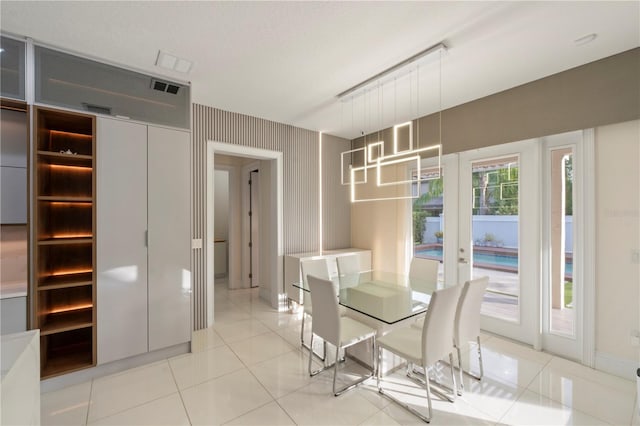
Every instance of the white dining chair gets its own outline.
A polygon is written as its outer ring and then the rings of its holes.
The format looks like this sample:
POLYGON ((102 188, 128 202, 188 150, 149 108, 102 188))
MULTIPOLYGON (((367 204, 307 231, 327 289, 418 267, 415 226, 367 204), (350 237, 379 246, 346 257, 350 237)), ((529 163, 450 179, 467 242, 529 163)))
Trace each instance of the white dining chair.
POLYGON ((455 286, 433 292, 427 312, 425 316, 422 328, 408 327, 397 329, 377 339, 378 354, 377 371, 377 382, 379 393, 400 405, 426 422, 430 421, 432 417, 431 386, 429 375, 429 367, 434 366, 448 354, 451 367, 451 377, 453 385, 450 391, 451 397, 436 389, 432 390, 452 402, 456 399, 456 383, 453 365, 453 328, 457 304, 460 292, 460 286, 455 286), (424 385, 426 389, 428 412, 428 417, 417 410, 384 391, 382 384, 382 358, 383 350, 389 351, 406 360, 409 365, 419 365, 423 368, 424 381, 420 380, 420 384, 424 385))
POLYGON ((314 312, 312 326, 311 347, 313 343, 313 337, 317 336, 336 347, 335 362, 327 367, 325 358, 325 365, 320 370, 312 371, 312 361, 313 355, 310 351, 308 369, 311 377, 329 368, 334 367, 333 386, 333 394, 336 396, 356 386, 373 375, 375 371, 375 342, 376 330, 356 320, 346 317, 341 317, 339 313, 338 300, 335 295, 334 288, 331 281, 308 275, 307 279, 311 292, 311 298, 315 307, 314 312), (350 347, 371 338, 372 346, 372 370, 370 374, 352 382, 340 389, 336 389, 336 380, 338 371, 340 350, 350 347))
POLYGON ((437 283, 438 277, 439 261, 435 260, 413 257, 410 264, 409 277, 411 278, 415 278, 419 279, 428 283, 437 283))
POLYGON ((464 386, 463 381, 463 372, 468 375, 480 381, 484 375, 480 337, 480 314, 482 301, 489 282, 489 277, 483 277, 474 280, 466 281, 463 286, 457 307, 454 325, 454 346, 457 352, 459 373, 460 375, 460 395, 464 386), (461 348, 473 341, 477 342, 477 351, 480 371, 479 375, 474 374, 469 371, 464 371, 462 365, 461 348))
POLYGON ((343 288, 356 286, 359 281, 359 277, 358 273, 362 271, 360 261, 360 256, 354 254, 352 255, 338 256, 336 259, 339 278, 341 287, 343 288))
MULTIPOLYGON (((329 270, 326 259, 322 258, 323 259, 307 259, 300 262, 303 282, 305 287, 309 289, 307 276, 312 275, 324 279, 329 280, 330 278, 329 270)), ((305 316, 313 316, 312 309, 312 302, 307 291, 303 291, 303 312, 301 324, 301 330, 300 337, 302 346, 310 350, 312 346, 307 346, 304 341, 305 316)), ((326 346, 324 349, 323 361, 326 354, 326 346)))

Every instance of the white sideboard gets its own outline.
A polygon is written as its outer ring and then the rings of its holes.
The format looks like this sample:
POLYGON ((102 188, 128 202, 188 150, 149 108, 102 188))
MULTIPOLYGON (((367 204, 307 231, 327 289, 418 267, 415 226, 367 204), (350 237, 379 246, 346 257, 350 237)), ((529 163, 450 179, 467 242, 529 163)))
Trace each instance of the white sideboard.
POLYGON ((326 259, 329 270, 329 275, 333 276, 337 275, 337 267, 336 258, 341 256, 354 255, 360 256, 360 265, 363 270, 367 270, 371 269, 371 250, 360 249, 356 248, 339 249, 323 251, 322 254, 315 252, 297 253, 285 255, 284 260, 284 269, 285 291, 289 300, 301 304, 302 302, 302 295, 301 290, 292 284, 302 281, 300 265, 302 261, 314 259, 326 259))

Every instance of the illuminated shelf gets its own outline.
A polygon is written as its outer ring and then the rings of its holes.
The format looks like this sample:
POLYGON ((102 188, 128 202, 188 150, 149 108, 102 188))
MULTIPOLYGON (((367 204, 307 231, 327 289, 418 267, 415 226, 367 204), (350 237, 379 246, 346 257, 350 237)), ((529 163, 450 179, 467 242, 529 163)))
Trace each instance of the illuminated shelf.
POLYGON ((39 240, 37 244, 41 246, 46 245, 60 245, 81 244, 89 244, 93 242, 93 237, 69 238, 62 238, 52 238, 43 240, 39 240))
POLYGON ((93 366, 96 360, 95 295, 95 277, 93 273, 95 261, 95 171, 94 167, 95 137, 95 116, 35 107, 34 134, 38 137, 34 154, 35 228, 35 259, 37 282, 32 309, 35 321, 34 328, 39 328, 41 333, 41 377, 48 377, 93 366), (66 154, 67 150, 76 154, 66 154))
POLYGON ((38 201, 64 202, 78 202, 89 203, 93 202, 93 197, 85 197, 65 196, 38 196, 38 201))
POLYGON ((92 307, 87 308, 50 314, 47 314, 41 324, 40 329, 41 336, 45 336, 54 333, 64 332, 93 326, 92 317, 92 307))
POLYGON ((57 159, 70 159, 87 160, 91 160, 94 158, 90 155, 76 154, 67 154, 58 152, 39 150, 38 149, 37 154, 42 156, 49 157, 57 159))
POLYGON ((86 285, 91 285, 93 282, 93 272, 84 272, 80 273, 70 274, 53 275, 39 278, 38 291, 62 288, 76 287, 86 285))

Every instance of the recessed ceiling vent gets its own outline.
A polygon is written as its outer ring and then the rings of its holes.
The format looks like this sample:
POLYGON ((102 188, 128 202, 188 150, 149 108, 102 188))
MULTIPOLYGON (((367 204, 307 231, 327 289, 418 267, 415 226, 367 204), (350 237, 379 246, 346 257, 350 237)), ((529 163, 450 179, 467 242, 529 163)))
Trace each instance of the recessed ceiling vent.
POLYGON ((112 110, 110 107, 92 104, 87 103, 83 102, 82 105, 84 109, 90 112, 100 114, 111 115, 112 110))
POLYGON ((181 86, 172 83, 159 80, 155 79, 151 79, 151 88, 155 90, 172 94, 177 94, 181 86))

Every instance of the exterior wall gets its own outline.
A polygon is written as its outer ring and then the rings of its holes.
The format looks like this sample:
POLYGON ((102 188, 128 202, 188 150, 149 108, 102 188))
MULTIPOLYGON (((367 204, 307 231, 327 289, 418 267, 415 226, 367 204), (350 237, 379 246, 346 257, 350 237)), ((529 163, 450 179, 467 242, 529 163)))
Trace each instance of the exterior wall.
MULTIPOLYGON (((499 243, 499 247, 514 248, 518 248, 518 217, 511 215, 473 215, 473 241, 478 245, 482 245, 485 234, 490 233, 494 235, 499 243)), ((425 218, 426 224, 423 240, 424 243, 435 243, 437 242, 434 232, 444 230, 443 217, 429 217, 425 218)), ((572 253, 573 241, 573 218, 570 216, 565 216, 565 242, 566 252, 572 253)))

